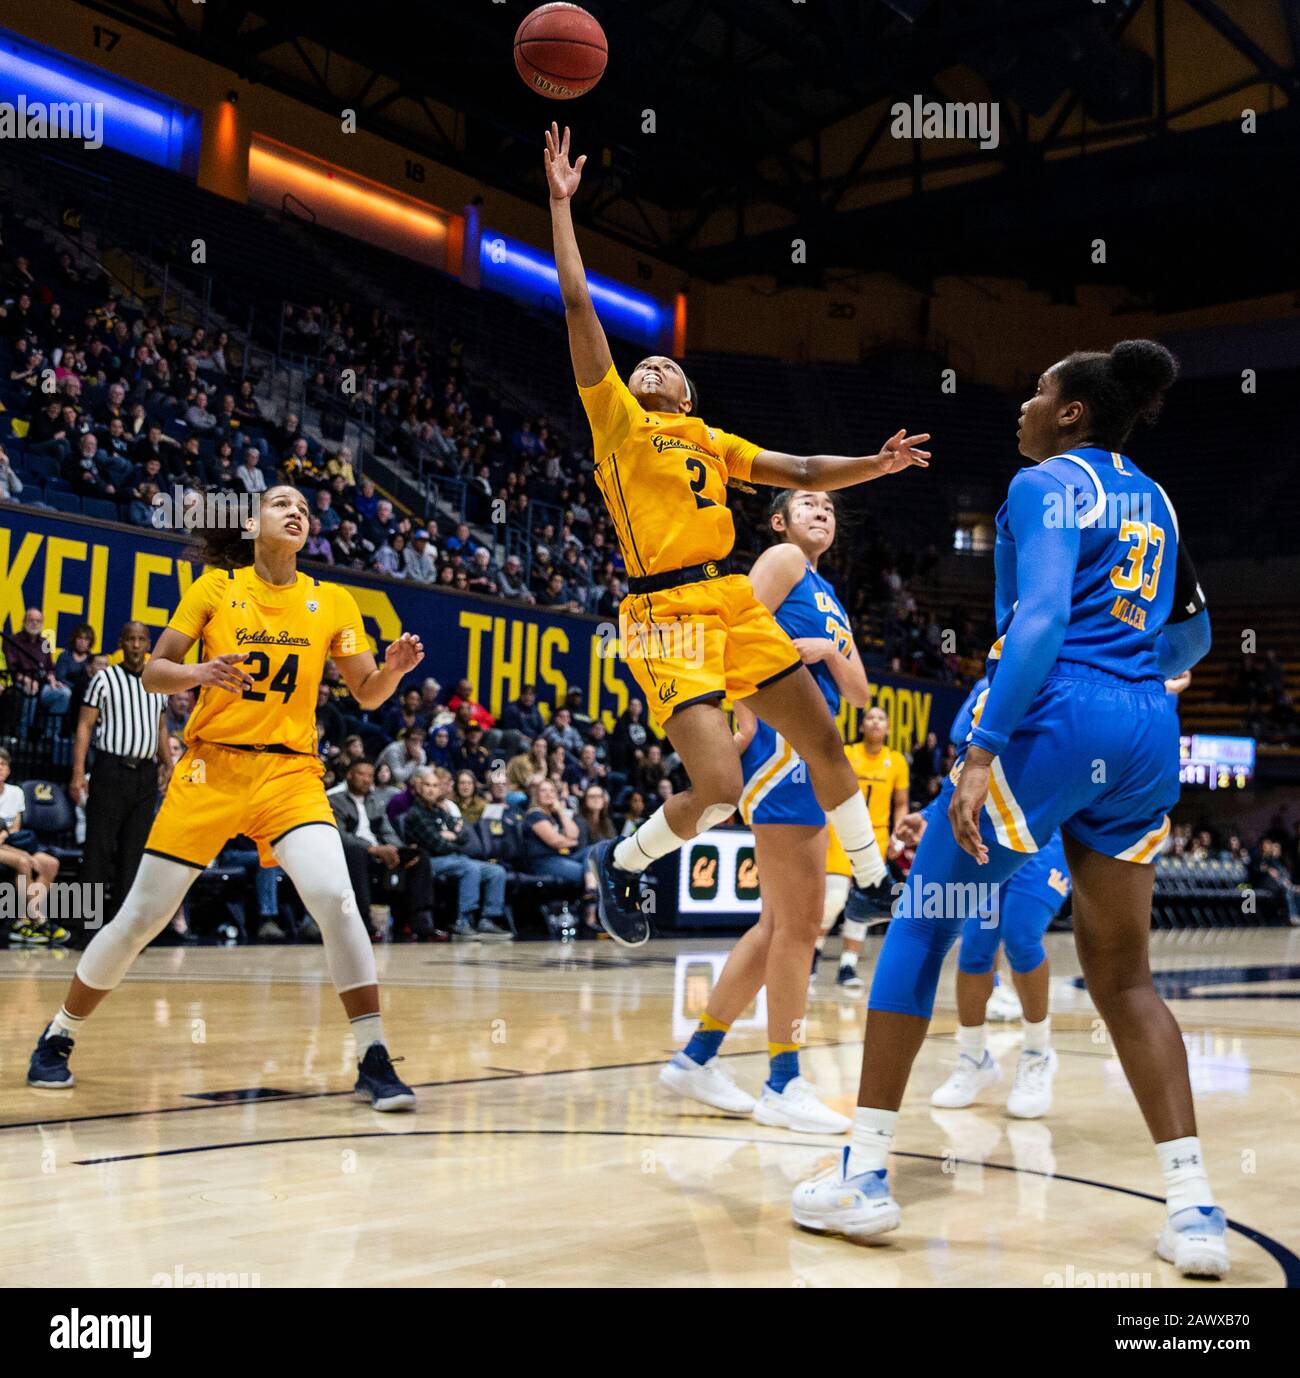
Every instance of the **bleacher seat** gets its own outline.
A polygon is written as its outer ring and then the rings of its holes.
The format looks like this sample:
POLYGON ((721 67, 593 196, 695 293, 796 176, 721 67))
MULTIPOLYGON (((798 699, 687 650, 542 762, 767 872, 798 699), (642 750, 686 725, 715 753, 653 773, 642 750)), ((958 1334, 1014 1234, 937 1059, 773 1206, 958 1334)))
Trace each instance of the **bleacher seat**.
POLYGON ((115 504, 104 499, 94 498, 83 498, 81 506, 82 513, 86 516, 106 521, 116 521, 120 520, 118 509, 115 504))
POLYGON ((58 511, 73 514, 82 514, 82 500, 74 493, 51 488, 47 485, 45 491, 44 501, 58 511))
POLYGON ((71 802, 60 785, 52 781, 41 779, 28 779, 20 785, 24 796, 23 823, 37 834, 41 849, 63 862, 76 862, 81 859, 82 849, 75 844, 75 813, 71 802))

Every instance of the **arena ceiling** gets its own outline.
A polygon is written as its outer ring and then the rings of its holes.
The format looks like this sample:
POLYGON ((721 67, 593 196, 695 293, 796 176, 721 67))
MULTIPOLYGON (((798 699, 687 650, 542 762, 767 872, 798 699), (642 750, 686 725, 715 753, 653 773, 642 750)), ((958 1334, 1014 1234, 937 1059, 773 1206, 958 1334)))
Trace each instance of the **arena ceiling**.
POLYGON ((1163 310, 1296 288, 1296 253, 1300 0, 750 0, 588 0, 610 37, 611 65, 598 89, 575 103, 555 104, 535 96, 513 74, 511 38, 533 0, 371 0, 363 5, 325 0, 77 0, 98 15, 144 30, 322 110, 356 109, 361 125, 482 182, 536 202, 544 198, 539 132, 550 118, 568 119, 592 161, 577 214, 581 222, 695 276, 719 281, 751 276, 806 284, 882 268, 922 287, 944 274, 1010 276, 1067 298, 1082 279, 1124 285, 1138 304, 1163 310), (998 146, 982 148, 970 140, 897 138, 892 107, 914 99, 997 104, 998 146), (1114 245, 1106 265, 1079 273, 1059 247, 1070 238, 1114 245), (793 237, 807 242, 807 265, 790 264, 793 237), (1244 137, 1240 123, 1245 107, 1257 111, 1258 130, 1244 137), (654 133, 642 132, 647 109, 655 112, 654 133))

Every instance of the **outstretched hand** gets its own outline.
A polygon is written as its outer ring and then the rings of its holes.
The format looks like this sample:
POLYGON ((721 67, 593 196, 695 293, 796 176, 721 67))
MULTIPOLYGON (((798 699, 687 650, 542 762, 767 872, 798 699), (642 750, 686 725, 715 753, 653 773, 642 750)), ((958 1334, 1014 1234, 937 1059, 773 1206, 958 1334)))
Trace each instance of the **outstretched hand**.
POLYGON ((915 448, 930 439, 929 433, 907 436, 904 429, 900 429, 894 436, 887 440, 877 456, 883 474, 891 474, 913 466, 928 467, 931 452, 915 448))
POLYGON ((400 637, 389 644, 384 661, 385 669, 392 670, 404 675, 418 666, 424 658, 424 650, 419 637, 411 633, 403 633, 400 637))
POLYGON ((578 188, 587 155, 581 155, 573 165, 569 163, 570 131, 567 125, 561 134, 557 123, 553 121, 545 136, 546 147, 544 155, 545 170, 552 200, 565 200, 571 198, 578 188))

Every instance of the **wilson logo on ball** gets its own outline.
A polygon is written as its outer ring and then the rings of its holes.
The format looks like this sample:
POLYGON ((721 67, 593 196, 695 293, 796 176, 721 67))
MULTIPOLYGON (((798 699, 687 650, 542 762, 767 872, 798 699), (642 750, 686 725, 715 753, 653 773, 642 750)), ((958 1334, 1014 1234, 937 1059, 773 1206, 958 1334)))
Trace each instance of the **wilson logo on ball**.
POLYGON ((520 24, 514 39, 514 63, 523 81, 537 93, 549 99, 569 100, 589 92, 601 79, 607 63, 608 45, 601 24, 583 8, 569 3, 549 3, 531 12, 520 24))

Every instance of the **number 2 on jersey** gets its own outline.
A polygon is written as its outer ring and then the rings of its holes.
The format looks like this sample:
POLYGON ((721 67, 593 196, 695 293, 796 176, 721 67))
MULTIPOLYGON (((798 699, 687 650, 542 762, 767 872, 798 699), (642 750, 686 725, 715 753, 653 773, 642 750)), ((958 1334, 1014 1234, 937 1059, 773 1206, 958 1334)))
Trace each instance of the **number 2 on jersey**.
POLYGON ((707 470, 704 462, 696 458, 690 458, 685 461, 686 469, 694 476, 689 483, 694 494, 697 508, 711 507, 717 505, 714 501, 701 494, 707 480, 707 470))

